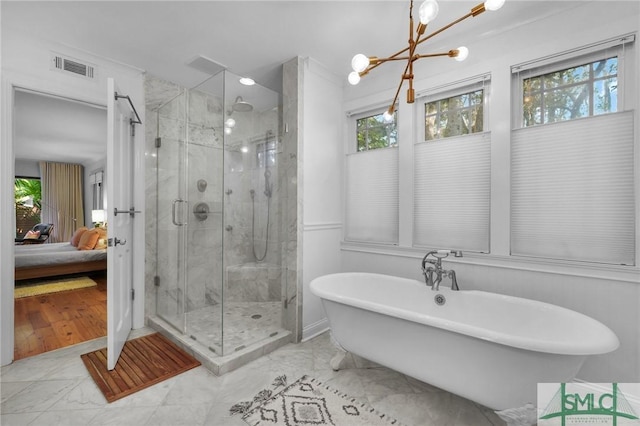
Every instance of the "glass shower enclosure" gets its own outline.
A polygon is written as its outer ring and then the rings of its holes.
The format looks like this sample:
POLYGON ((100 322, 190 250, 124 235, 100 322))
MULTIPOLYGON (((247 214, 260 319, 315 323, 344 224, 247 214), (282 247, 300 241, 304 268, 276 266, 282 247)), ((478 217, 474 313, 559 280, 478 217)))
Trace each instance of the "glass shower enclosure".
POLYGON ((226 356, 272 337, 288 333, 283 327, 283 289, 285 278, 282 267, 280 166, 281 144, 279 139, 281 118, 280 98, 277 93, 259 85, 246 86, 239 83, 240 77, 225 70, 192 89, 171 87, 173 97, 155 108, 155 154, 156 229, 155 314, 171 326, 174 332, 200 343, 216 356, 226 356))

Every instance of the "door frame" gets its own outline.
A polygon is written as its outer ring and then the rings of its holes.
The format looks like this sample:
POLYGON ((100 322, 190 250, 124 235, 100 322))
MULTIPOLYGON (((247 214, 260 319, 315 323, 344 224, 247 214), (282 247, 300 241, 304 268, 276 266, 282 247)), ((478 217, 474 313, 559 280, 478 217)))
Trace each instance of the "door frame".
MULTIPOLYGON (((19 89, 28 90, 48 95, 99 105, 106 105, 106 78, 104 91, 99 83, 95 93, 91 94, 81 88, 56 84, 27 74, 3 70, 0 85, 0 174, 0 207, 0 284, 0 365, 8 365, 13 361, 14 341, 14 241, 15 218, 13 213, 13 200, 15 167, 13 130, 14 106, 14 90, 19 89)), ((139 250, 134 253, 133 285, 136 296, 133 303, 133 329, 144 327, 145 305, 145 250, 139 250)), ((135 208, 145 211, 145 132, 142 126, 134 137, 134 171, 133 194, 137 204, 135 208)), ((133 92, 129 93, 141 115, 144 124, 144 77, 142 71, 133 69, 134 75, 122 77, 117 71, 115 77, 125 82, 123 90, 133 92)), ((133 228, 133 235, 138 247, 145 247, 145 215, 136 215, 133 228)))

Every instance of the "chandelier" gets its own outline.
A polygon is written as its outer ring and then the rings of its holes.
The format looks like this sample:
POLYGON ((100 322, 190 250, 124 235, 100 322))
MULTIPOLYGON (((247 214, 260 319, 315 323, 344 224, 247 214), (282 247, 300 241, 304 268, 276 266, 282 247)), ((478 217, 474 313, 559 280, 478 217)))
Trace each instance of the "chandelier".
POLYGON ((353 71, 348 75, 348 81, 353 85, 358 84, 361 78, 377 67, 386 62, 393 61, 406 61, 407 63, 403 73, 397 90, 390 106, 384 114, 384 119, 387 123, 392 121, 396 103, 404 81, 408 79, 407 103, 413 103, 415 99, 415 92, 413 86, 413 63, 419 59, 423 58, 445 56, 451 57, 458 61, 463 61, 468 56, 469 50, 463 46, 442 53, 420 54, 416 53, 416 46, 428 40, 469 17, 474 17, 482 13, 486 10, 494 11, 500 9, 506 0, 488 0, 473 7, 469 13, 428 35, 424 36, 428 23, 436 19, 439 9, 437 0, 425 0, 419 8, 419 21, 414 35, 413 0, 411 0, 409 12, 409 38, 407 47, 386 58, 379 58, 374 56, 368 57, 363 54, 358 54, 353 57, 352 62, 353 71))

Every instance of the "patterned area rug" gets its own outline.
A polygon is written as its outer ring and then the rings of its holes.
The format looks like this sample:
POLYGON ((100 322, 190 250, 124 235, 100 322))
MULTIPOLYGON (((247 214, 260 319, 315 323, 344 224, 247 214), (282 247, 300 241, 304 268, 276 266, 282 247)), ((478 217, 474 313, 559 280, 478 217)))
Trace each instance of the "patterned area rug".
POLYGON ((258 393, 253 400, 236 404, 229 410, 233 414, 242 414, 242 419, 251 426, 266 426, 270 425, 287 426, 332 425, 339 426, 354 426, 401 425, 398 421, 384 414, 380 413, 366 404, 357 401, 338 391, 324 385, 320 381, 305 375, 292 384, 287 386, 286 376, 279 376, 273 383, 273 388, 285 387, 275 394, 269 388, 258 393))
POLYGON ((65 291, 97 286, 97 283, 89 277, 83 276, 82 277, 70 278, 59 280, 52 280, 23 286, 19 286, 14 289, 14 297, 19 298, 65 291))

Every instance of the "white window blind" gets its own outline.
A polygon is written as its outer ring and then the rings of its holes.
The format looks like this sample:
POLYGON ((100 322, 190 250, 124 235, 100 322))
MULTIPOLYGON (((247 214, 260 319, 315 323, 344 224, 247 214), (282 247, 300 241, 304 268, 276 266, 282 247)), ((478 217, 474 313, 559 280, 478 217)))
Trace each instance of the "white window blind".
POLYGON ((632 265, 635 259, 633 113, 628 111, 582 119, 514 130, 512 141, 511 236, 512 254, 559 259, 632 265))
POLYGON ((428 142, 423 142, 415 144, 414 223, 414 245, 435 248, 449 248, 482 252, 489 252, 490 184, 490 133, 479 133, 428 142))
POLYGON ((396 244, 398 240, 398 150, 394 148, 386 148, 351 154, 347 155, 346 227, 345 240, 396 244))

